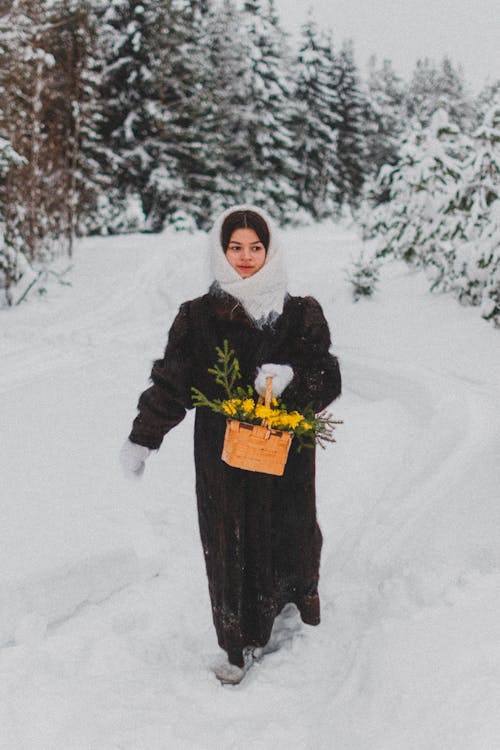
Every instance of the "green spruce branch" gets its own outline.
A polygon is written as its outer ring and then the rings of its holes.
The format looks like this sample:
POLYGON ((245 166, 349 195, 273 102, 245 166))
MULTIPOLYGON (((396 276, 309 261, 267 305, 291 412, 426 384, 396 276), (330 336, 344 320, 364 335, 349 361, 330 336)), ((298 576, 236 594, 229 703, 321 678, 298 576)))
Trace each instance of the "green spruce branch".
POLYGON ((217 362, 213 368, 209 368, 208 372, 215 376, 216 383, 223 386, 229 399, 233 398, 233 391, 236 381, 241 379, 241 373, 238 359, 236 358, 234 350, 229 348, 229 344, 226 338, 223 343, 223 348, 216 346, 217 362))

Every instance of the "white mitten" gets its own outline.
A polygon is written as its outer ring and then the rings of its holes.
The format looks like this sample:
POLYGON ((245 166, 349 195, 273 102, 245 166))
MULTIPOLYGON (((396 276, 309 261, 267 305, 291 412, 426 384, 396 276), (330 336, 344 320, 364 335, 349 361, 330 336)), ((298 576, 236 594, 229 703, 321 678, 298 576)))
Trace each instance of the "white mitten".
POLYGON ((124 474, 129 478, 139 477, 143 474, 145 467, 145 461, 151 452, 150 448, 134 443, 128 439, 127 439, 121 449, 119 456, 120 461, 124 474))
POLYGON ((293 369, 288 365, 267 363, 258 368, 255 384, 255 388, 259 395, 264 396, 266 388, 266 377, 273 377, 272 388, 272 397, 276 398, 280 396, 292 380, 294 375, 293 369))

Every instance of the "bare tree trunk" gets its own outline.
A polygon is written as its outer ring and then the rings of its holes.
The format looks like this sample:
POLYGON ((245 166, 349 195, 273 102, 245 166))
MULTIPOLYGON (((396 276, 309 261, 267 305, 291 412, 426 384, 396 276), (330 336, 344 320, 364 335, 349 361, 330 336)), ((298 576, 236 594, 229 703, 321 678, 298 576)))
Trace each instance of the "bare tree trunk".
POLYGON ((39 191, 40 169, 39 163, 40 157, 40 143, 42 124, 40 120, 40 113, 42 109, 41 97, 43 85, 42 80, 43 62, 39 58, 36 62, 32 93, 31 112, 30 147, 29 166, 30 177, 29 184, 25 187, 29 190, 28 205, 28 223, 26 241, 28 249, 28 258, 31 262, 36 258, 37 250, 37 245, 40 198, 39 191))
MULTIPOLYGON (((68 218, 67 234, 68 244, 68 256, 71 258, 73 254, 73 244, 74 240, 77 211, 77 203, 78 199, 76 181, 77 171, 79 156, 79 147, 81 127, 81 113, 79 97, 80 93, 81 75, 81 59, 73 59, 72 112, 71 110, 72 130, 72 140, 69 167, 68 218)), ((75 57, 79 54, 77 50, 75 57)))

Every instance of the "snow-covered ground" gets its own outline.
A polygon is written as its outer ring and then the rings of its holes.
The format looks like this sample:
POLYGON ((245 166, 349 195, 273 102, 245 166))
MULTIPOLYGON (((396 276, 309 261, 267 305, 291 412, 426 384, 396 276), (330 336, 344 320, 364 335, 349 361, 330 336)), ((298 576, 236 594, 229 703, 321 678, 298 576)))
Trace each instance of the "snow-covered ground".
POLYGON ((352 304, 344 270, 358 243, 354 235, 331 224, 285 232, 292 292, 317 295, 328 317, 344 377, 344 393, 332 410, 346 422, 338 431, 338 443, 318 455, 318 508, 324 539, 321 586, 323 619, 318 629, 300 625, 292 607, 277 621, 273 639, 282 646, 259 661, 238 688, 221 687, 209 668, 219 653, 212 625, 195 509, 191 414, 165 440, 160 452, 150 458, 142 481, 128 482, 121 476, 116 455, 129 430, 139 392, 146 386, 152 360, 162 352, 167 331, 180 302, 206 290, 205 236, 173 234, 85 240, 77 250, 72 288, 55 288, 47 299, 0 313, 1 504, 0 545, 0 744, 1 750, 232 750, 496 750, 500 745, 500 355, 498 332, 448 297, 430 295, 424 278, 397 264, 386 268, 376 299, 352 304))

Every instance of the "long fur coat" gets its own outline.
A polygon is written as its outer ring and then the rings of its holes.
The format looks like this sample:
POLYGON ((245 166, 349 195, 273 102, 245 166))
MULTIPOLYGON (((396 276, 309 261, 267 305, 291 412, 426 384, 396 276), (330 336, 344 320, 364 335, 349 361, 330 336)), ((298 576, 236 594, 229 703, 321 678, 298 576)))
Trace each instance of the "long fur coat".
MULTIPOLYGON (((284 475, 280 477, 232 468, 220 460, 225 428, 225 418, 201 407, 196 412, 194 446, 199 527, 205 560, 214 622, 220 646, 226 650, 230 662, 242 667, 244 647, 263 646, 269 639, 274 619, 286 603, 295 602, 305 623, 316 625, 320 617, 318 583, 322 537, 316 518, 315 493, 315 451, 307 449, 297 452, 293 442, 284 475)), ((295 376, 282 395, 285 404, 299 410, 310 403, 318 413, 341 393, 341 379, 337 360, 329 351, 331 342, 328 326, 318 302, 310 297, 286 297, 283 311, 273 325, 257 326, 238 300, 213 285, 207 294, 182 305, 170 331, 164 357, 154 363, 151 375, 152 385, 140 395, 137 415, 130 436, 131 441, 153 449, 158 449, 165 434, 183 419, 186 409, 192 408, 191 387, 196 387, 209 398, 224 398, 223 391, 208 371, 216 359, 215 348, 227 340, 239 359, 243 384, 253 384, 257 367, 266 362, 291 365, 295 376)))

